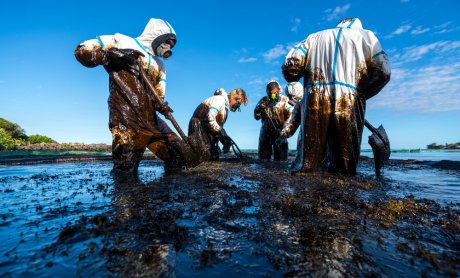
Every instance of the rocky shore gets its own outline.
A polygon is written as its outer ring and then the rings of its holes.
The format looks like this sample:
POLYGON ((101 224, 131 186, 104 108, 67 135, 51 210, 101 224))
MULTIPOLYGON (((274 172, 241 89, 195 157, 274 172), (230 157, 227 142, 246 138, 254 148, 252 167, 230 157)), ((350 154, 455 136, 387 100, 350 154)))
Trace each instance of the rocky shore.
POLYGON ((435 143, 434 143, 427 145, 427 149, 442 150, 440 149, 447 150, 460 150, 460 142, 456 143, 449 144, 447 143, 443 145, 439 145, 435 143))
POLYGON ((103 144, 94 144, 72 143, 41 143, 37 144, 19 145, 6 150, 9 151, 13 151, 20 150, 25 151, 34 150, 57 151, 83 151, 106 152, 111 152, 111 145, 103 144))

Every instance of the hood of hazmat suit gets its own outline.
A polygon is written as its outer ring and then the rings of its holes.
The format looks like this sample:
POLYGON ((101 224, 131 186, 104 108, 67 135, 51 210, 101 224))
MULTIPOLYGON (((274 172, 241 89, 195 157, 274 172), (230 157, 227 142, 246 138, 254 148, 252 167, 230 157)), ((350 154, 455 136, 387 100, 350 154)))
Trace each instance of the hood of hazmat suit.
POLYGON ((286 85, 285 90, 286 97, 287 95, 291 101, 292 99, 294 104, 299 101, 303 98, 304 91, 303 86, 300 82, 290 82, 286 85))
MULTIPOLYGON (((351 175, 355 174, 360 152, 360 148, 364 117, 366 100, 376 95, 386 84, 390 78, 390 70, 387 56, 373 32, 363 29, 361 22, 358 18, 343 19, 335 28, 312 34, 289 51, 282 66, 283 75, 289 83, 304 77, 305 95, 301 101, 300 116, 301 120, 296 122, 300 127, 297 157, 292 169, 293 172, 302 171, 306 172, 321 168, 325 168, 332 172, 338 172, 351 175)), ((293 130, 295 126, 288 127, 293 130)))
POLYGON ((134 38, 122 34, 106 35, 98 36, 94 39, 86 41, 76 47, 75 56, 80 63, 87 67, 103 66, 109 75, 109 87, 110 93, 108 101, 110 115, 109 124, 113 139, 112 148, 115 169, 124 169, 136 172, 146 146, 158 157, 165 161, 166 166, 183 165, 185 158, 181 146, 182 142, 174 132, 168 127, 166 123, 158 117, 156 111, 161 111, 160 105, 154 101, 151 93, 139 75, 139 70, 146 71, 150 82, 154 85, 157 95, 163 100, 165 96, 166 74, 163 62, 156 53, 154 48, 157 44, 161 44, 168 40, 175 42, 175 33, 170 24, 163 20, 151 18, 141 36, 134 38))

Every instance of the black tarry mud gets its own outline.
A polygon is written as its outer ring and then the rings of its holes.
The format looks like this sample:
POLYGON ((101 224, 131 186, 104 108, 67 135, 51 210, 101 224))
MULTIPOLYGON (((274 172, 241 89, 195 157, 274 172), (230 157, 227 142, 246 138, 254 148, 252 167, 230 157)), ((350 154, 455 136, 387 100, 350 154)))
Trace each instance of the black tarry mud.
POLYGON ((363 159, 357 176, 353 178, 323 173, 288 175, 286 163, 260 162, 251 157, 240 160, 225 158, 220 162, 206 162, 191 170, 164 175, 162 163, 143 160, 139 180, 110 175, 111 162, 106 161, 34 166, 35 172, 19 176, 20 168, 11 168, 12 174, 0 177, 0 188, 3 197, 1 209, 0 229, 2 237, 0 271, 5 276, 134 276, 226 276, 233 277, 276 276, 368 276, 373 275, 400 276, 404 274, 436 276, 456 276, 460 270, 460 204, 451 201, 426 199, 416 182, 409 179, 401 180, 393 174, 414 171, 422 176, 431 171, 460 179, 458 172, 446 163, 438 163, 440 168, 433 168, 430 164, 398 161, 386 165, 381 179, 375 179, 372 159, 363 159))

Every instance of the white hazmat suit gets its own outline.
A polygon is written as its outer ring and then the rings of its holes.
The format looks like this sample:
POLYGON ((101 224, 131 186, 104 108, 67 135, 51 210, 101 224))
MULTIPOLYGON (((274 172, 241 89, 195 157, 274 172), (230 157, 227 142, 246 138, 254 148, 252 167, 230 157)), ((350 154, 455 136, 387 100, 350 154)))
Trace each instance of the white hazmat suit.
POLYGON ((390 70, 387 56, 376 37, 371 31, 362 29, 361 21, 357 18, 342 20, 336 28, 323 31, 309 35, 306 39, 297 45, 288 53, 282 66, 283 74, 288 82, 295 82, 304 76, 305 95, 301 102, 300 115, 293 116, 292 121, 282 130, 281 135, 288 137, 292 135, 296 128, 300 125, 300 130, 298 142, 298 153, 292 171, 296 172, 301 171, 306 172, 315 170, 319 166, 326 168, 332 172, 338 172, 355 175, 360 152, 361 137, 364 124, 364 117, 366 100, 377 94, 386 84, 390 78, 390 70))

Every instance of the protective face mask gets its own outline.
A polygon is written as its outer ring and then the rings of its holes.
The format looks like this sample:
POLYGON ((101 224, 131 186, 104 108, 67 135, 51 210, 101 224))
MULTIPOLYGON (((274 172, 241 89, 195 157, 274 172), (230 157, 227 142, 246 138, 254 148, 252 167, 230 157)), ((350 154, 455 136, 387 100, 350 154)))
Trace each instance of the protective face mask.
POLYGON ((155 51, 155 53, 156 55, 161 57, 165 59, 167 59, 171 57, 172 55, 171 47, 170 45, 166 43, 163 43, 159 45, 155 51))
POLYGON ((271 100, 275 100, 273 101, 278 102, 280 100, 280 96, 278 94, 274 93, 273 92, 270 96, 271 100))
POLYGON ((238 112, 242 111, 240 109, 240 105, 242 104, 233 104, 230 109, 232 112, 238 111, 238 112))

